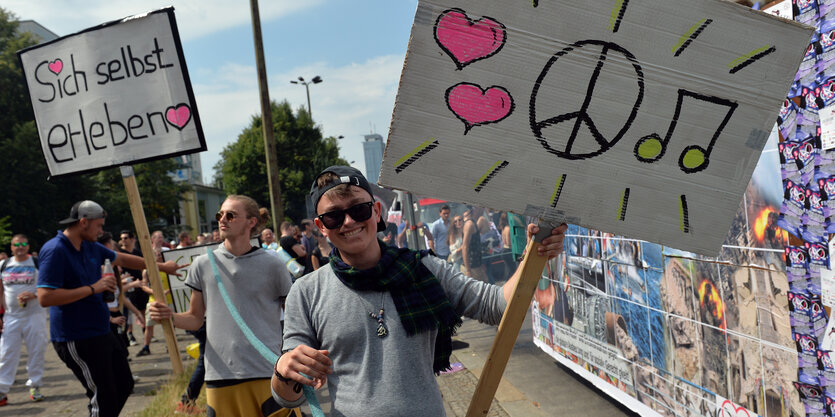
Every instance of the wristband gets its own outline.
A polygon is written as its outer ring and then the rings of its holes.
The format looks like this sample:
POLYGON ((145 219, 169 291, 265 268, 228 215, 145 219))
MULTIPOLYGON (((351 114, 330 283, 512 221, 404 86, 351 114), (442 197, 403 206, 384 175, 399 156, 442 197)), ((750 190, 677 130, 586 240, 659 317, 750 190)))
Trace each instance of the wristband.
POLYGON ((277 368, 278 360, 277 360, 275 365, 274 366, 274 374, 278 380, 284 383, 289 383, 294 381, 290 379, 283 376, 278 372, 277 368))
POLYGON ((91 290, 91 295, 95 295, 95 290, 93 286, 92 285, 88 285, 88 286, 91 290))

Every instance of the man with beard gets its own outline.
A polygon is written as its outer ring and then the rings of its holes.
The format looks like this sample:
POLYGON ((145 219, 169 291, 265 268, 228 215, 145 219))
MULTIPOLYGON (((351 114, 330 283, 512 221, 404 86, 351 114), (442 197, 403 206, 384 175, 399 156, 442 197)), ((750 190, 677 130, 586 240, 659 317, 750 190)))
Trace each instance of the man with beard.
MULTIPOLYGON (((37 283, 37 298, 42 307, 50 307, 50 332, 53 345, 58 355, 82 384, 90 401, 88 408, 91 416, 118 416, 133 388, 134 382, 127 360, 120 342, 110 330, 110 313, 101 293, 106 291, 113 292, 118 287, 114 276, 102 276, 101 266, 109 259, 113 265, 142 270, 145 265, 144 259, 133 255, 115 252, 95 241, 102 233, 106 212, 100 205, 90 200, 75 203, 70 212, 70 216, 58 223, 68 226, 43 246, 40 252, 40 268, 37 283)), ((180 267, 173 261, 158 264, 160 270, 174 275, 180 267)))

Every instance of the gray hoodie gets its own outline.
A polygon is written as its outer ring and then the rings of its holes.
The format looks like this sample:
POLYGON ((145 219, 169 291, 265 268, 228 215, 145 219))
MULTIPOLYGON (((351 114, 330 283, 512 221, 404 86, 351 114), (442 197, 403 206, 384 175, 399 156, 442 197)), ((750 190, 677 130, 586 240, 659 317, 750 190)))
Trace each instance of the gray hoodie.
MULTIPOLYGON (((280 320, 281 308, 280 299, 288 294, 291 284, 290 274, 278 258, 260 249, 238 256, 232 254, 221 244, 213 251, 222 282, 230 298, 244 321, 257 337, 276 355, 280 354, 282 347, 282 329, 280 320)), ((268 363, 248 341, 231 315, 221 295, 207 255, 202 255, 194 259, 189 269, 185 284, 195 290, 202 292, 206 313, 207 341, 205 351, 206 381, 258 378, 271 378, 273 363, 268 363)))

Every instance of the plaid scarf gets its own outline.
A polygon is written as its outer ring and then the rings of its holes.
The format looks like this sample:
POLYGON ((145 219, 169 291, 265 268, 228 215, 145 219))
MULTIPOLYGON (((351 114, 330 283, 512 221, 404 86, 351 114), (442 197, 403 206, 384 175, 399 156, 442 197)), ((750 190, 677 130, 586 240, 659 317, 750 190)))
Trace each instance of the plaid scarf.
POLYGON ((458 327, 462 325, 462 321, 450 303, 439 281, 421 262, 421 258, 429 255, 430 251, 417 251, 389 246, 378 240, 381 250, 381 259, 377 265, 369 269, 359 270, 343 262, 335 247, 330 256, 330 265, 342 283, 352 289, 362 291, 390 291, 402 324, 408 337, 420 332, 437 329, 433 370, 436 374, 450 368, 449 358, 452 351, 452 336, 458 327))

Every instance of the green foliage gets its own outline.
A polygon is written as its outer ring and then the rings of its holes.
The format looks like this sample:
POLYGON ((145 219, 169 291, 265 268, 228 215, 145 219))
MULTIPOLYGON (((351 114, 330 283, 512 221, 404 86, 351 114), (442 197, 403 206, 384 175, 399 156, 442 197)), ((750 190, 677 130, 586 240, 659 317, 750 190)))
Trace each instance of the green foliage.
POLYGON ((20 121, 33 120, 34 117, 25 83, 16 52, 20 49, 37 44, 37 41, 31 33, 15 34, 18 27, 17 18, 12 13, 0 8, 0 93, 0 128, 1 135, 7 135, 20 121))
MULTIPOLYGON (((323 138, 320 129, 316 127, 306 111, 299 109, 295 114, 286 100, 280 103, 271 102, 273 129, 276 143, 281 192, 281 203, 284 209, 285 217, 297 222, 306 216, 305 202, 312 182, 317 174, 326 167, 337 164, 347 165, 346 161, 339 157, 339 148, 336 137, 323 138)), ((229 194, 244 194, 253 198, 264 207, 270 207, 268 183, 261 116, 257 114, 238 137, 237 141, 226 146, 221 153, 221 159, 214 168, 216 172, 215 181, 229 194)))
MULTIPOLYGON (((175 159, 169 158, 134 165, 134 172, 146 219, 149 224, 156 224, 165 219, 170 219, 179 208, 179 200, 187 189, 186 185, 182 183, 176 183, 167 173, 179 168, 175 159)), ((135 230, 122 177, 119 168, 112 168, 95 173, 90 181, 96 195, 93 199, 102 205, 108 212, 105 229, 117 233, 123 229, 135 230)))
POLYGON ((6 198, 0 200, 0 215, 10 215, 12 232, 28 234, 30 241, 36 248, 55 235, 59 228, 58 221, 67 217, 71 206, 75 201, 91 197, 92 189, 88 176, 75 176, 47 181, 49 174, 40 146, 40 141, 33 121, 26 121, 15 126, 9 137, 0 136, 0 148, 4 149, 0 156, 0 175, 4 180, 2 189, 6 198))
POLYGON ((4 249, 10 245, 12 239, 12 235, 10 220, 9 216, 5 216, 7 217, 0 218, 0 248, 4 249))

